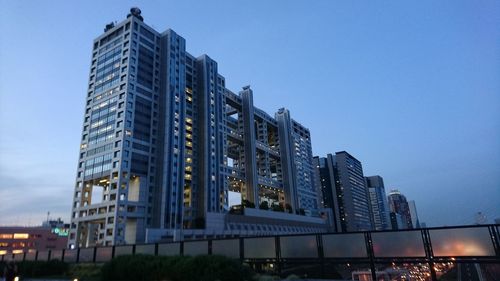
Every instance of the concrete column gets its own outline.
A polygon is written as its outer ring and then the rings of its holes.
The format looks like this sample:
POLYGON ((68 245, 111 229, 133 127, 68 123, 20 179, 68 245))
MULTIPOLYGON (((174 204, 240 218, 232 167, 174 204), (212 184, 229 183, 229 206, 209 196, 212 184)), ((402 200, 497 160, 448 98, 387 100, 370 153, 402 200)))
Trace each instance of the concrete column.
POLYGON ((259 194, 256 161, 256 151, 254 115, 253 97, 253 93, 249 86, 247 86, 242 88, 244 90, 239 93, 242 99, 243 130, 244 146, 245 172, 246 192, 247 200, 253 202, 258 209, 259 203, 259 194))

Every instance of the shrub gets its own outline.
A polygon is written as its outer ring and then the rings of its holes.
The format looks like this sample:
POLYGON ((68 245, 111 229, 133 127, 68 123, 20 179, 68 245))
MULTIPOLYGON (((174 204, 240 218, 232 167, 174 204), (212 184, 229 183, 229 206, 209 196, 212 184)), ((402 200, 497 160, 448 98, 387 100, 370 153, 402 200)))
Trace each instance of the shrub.
POLYGON ((195 257, 183 256, 168 257, 141 255, 135 255, 133 256, 120 256, 103 265, 101 272, 101 280, 118 281, 141 281, 167 280, 172 281, 240 281, 251 280, 253 273, 247 268, 241 265, 238 261, 220 256, 199 256, 195 257))
MULTIPOLYGON (((24 277, 35 277, 58 276, 64 276, 68 270, 69 266, 67 263, 56 260, 52 260, 50 261, 30 261, 16 262, 18 270, 18 274, 24 277)), ((0 273, 4 274, 3 273, 4 269, 6 263, 1 261, 0 266, 0 273)))

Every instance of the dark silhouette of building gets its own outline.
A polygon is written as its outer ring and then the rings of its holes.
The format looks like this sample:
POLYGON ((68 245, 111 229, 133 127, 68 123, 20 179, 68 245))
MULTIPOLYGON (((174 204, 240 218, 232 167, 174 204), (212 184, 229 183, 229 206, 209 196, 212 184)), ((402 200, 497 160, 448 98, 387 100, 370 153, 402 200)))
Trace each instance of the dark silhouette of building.
POLYGON ((394 189, 389 193, 388 200, 390 210, 391 214, 391 219, 392 229, 413 229, 413 227, 409 205, 407 200, 405 196, 398 190, 394 189), (398 219, 398 215, 400 216, 400 220, 398 219))
POLYGON ((373 228, 368 191, 365 184, 361 162, 345 151, 336 152, 335 156, 330 154, 325 158, 315 157, 316 176, 319 180, 317 184, 317 189, 322 191, 323 205, 328 208, 332 208, 336 226, 336 230, 341 232, 372 230, 373 228))

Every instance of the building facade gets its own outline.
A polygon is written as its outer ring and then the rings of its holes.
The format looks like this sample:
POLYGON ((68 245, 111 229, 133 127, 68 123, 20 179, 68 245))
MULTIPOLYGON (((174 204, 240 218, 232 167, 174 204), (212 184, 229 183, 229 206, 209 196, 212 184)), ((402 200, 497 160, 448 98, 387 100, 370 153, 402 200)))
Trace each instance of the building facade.
POLYGON ((413 200, 408 201, 408 202, 412 224, 413 228, 419 228, 421 227, 417 211, 416 204, 414 200, 413 200))
POLYGON ((321 191, 323 202, 325 208, 332 208, 332 214, 334 217, 336 231, 343 232, 372 230, 372 218, 368 191, 365 184, 361 162, 345 151, 336 152, 335 156, 329 154, 326 158, 316 157, 314 161, 316 170, 317 185, 317 189, 321 191))
MULTIPOLYGON (((147 229, 156 230, 213 230, 216 224, 219 231, 228 230, 228 224, 219 216, 230 212, 230 197, 234 196, 247 207, 268 208, 295 214, 313 214, 318 207, 312 160, 311 137, 309 130, 291 117, 288 110, 280 109, 273 117, 253 105, 253 91, 246 85, 237 95, 225 87, 225 78, 218 73, 217 62, 206 55, 195 57, 187 52, 185 39, 171 30, 160 33, 144 23, 140 10, 135 7, 122 23, 106 25, 104 34, 94 39, 76 181, 73 198, 72 219, 69 242, 70 247, 79 247, 136 243, 146 241, 147 229)), ((323 226, 315 220, 313 225, 323 226)))
POLYGON ((408 202, 406 198, 399 190, 394 189, 389 192, 388 201, 391 214, 392 228, 396 230, 397 229, 413 229, 412 219, 408 202))
POLYGON ((340 221, 341 219, 338 213, 339 211, 339 203, 336 189, 334 169, 335 169, 335 156, 331 154, 327 154, 327 156, 323 157, 315 156, 313 159, 313 164, 315 168, 316 176, 315 182, 317 186, 318 193, 320 196, 319 200, 323 208, 332 209, 332 216, 335 220, 335 223, 333 225, 333 230, 336 232, 342 231, 340 221))
POLYGON ((371 209, 374 230, 384 230, 391 229, 391 224, 389 214, 389 209, 384 185, 383 178, 377 175, 378 176, 365 177, 365 183, 368 190, 371 209))
POLYGON ((0 255, 19 255, 27 253, 33 253, 37 251, 59 250, 67 248, 69 225, 58 223, 58 221, 52 221, 49 223, 44 223, 43 226, 31 227, 0 227, 0 255))

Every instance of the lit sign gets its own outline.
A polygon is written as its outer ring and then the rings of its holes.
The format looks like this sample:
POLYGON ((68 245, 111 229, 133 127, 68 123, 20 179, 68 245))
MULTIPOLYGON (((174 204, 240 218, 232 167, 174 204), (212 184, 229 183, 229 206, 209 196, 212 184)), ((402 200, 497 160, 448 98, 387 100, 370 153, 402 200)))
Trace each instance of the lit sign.
POLYGON ((64 237, 69 236, 69 229, 65 228, 53 228, 51 232, 58 235, 58 236, 62 236, 64 237))

